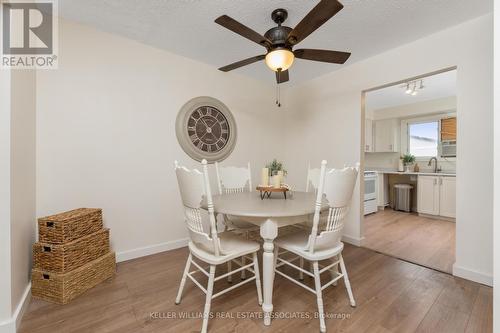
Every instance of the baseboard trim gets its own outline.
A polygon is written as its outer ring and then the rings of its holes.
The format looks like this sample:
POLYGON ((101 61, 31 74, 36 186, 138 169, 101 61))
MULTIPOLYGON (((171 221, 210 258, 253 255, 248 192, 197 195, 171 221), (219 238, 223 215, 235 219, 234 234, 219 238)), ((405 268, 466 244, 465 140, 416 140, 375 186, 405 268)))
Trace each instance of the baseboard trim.
POLYGON ((445 217, 443 216, 433 215, 422 213, 418 213, 418 215, 427 218, 441 220, 450 222, 455 223, 456 223, 456 219, 454 218, 445 217))
POLYGON ((358 238, 360 237, 355 237, 347 235, 343 235, 342 237, 342 241, 349 244, 354 245, 358 247, 362 246, 362 243, 364 239, 364 237, 358 238))
POLYGON ((138 258, 158 253, 176 249, 187 246, 188 242, 188 238, 184 238, 178 240, 170 241, 152 245, 138 248, 119 252, 116 253, 116 258, 117 262, 121 262, 138 258))
POLYGON ((21 299, 14 312, 10 319, 0 323, 0 333, 16 333, 17 329, 20 326, 22 318, 28 306, 31 299, 31 282, 26 288, 22 295, 21 299))
POLYGON ((1 322, 0 323, 0 333, 16 333, 16 321, 11 318, 11 319, 1 322))
POLYGON ((16 324, 16 328, 18 328, 19 327, 23 316, 28 307, 29 304, 31 300, 31 283, 29 283, 24 292, 20 302, 17 307, 14 313, 14 317, 16 324))
POLYGON ((453 275, 459 277, 476 282, 489 286, 493 287, 493 276, 480 272, 463 267, 462 267, 455 264, 453 266, 453 275))
MULTIPOLYGON (((144 247, 133 249, 116 253, 117 262, 120 262, 142 257, 179 248, 187 246, 188 242, 188 238, 176 240, 162 243, 144 247)), ((12 318, 11 318, 0 323, 0 333, 16 333, 17 328, 19 327, 23 316, 28 306, 31 299, 31 283, 26 288, 19 303, 14 312, 12 318)))

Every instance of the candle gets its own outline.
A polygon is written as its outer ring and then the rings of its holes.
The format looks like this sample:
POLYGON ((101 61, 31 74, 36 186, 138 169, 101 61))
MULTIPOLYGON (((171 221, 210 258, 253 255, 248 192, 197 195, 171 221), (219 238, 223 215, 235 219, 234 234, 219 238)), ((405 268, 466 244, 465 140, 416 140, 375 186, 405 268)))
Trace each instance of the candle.
POLYGON ((263 168, 262 170, 261 181, 261 185, 266 186, 270 185, 269 184, 269 169, 267 168, 263 168))
POLYGON ((273 187, 276 188, 280 188, 281 186, 281 179, 280 175, 276 175, 272 177, 273 179, 273 187))
POLYGON ((278 174, 280 181, 280 187, 281 185, 284 181, 284 173, 281 169, 279 172, 278 170, 278 174))

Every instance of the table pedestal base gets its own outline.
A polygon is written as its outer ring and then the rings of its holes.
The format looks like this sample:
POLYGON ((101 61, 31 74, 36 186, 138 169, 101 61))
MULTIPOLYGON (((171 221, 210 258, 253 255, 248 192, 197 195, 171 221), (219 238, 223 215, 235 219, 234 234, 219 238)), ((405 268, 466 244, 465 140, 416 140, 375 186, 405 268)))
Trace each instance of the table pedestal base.
POLYGON ((273 293, 274 271, 275 258, 273 241, 277 237, 278 229, 277 223, 270 218, 260 225, 260 232, 261 236, 264 240, 263 249, 263 300, 262 308, 264 313, 264 324, 268 327, 271 323, 271 315, 273 310, 272 297, 273 293))

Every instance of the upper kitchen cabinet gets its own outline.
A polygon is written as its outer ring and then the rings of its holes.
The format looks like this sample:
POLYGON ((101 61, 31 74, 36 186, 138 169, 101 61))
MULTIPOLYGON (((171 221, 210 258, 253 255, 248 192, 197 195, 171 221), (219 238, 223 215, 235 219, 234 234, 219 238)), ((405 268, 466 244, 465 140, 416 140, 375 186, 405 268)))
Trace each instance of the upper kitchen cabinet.
POLYGON ((374 152, 399 152, 400 123, 399 119, 387 119, 385 120, 381 120, 375 121, 373 126, 374 132, 374 152))
POLYGON ((373 121, 370 119, 366 118, 365 121, 365 152, 372 152, 374 151, 373 142, 373 121))

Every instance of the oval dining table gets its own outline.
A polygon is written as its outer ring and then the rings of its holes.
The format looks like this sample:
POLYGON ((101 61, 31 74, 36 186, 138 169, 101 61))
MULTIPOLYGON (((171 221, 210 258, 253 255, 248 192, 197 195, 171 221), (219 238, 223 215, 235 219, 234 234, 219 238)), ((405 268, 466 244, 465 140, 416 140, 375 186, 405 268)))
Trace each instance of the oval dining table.
MULTIPOLYGON (((264 314, 264 325, 271 325, 271 316, 273 309, 272 297, 273 293, 274 271, 274 240, 277 236, 279 227, 295 224, 307 221, 309 215, 314 214, 316 195, 314 192, 295 192, 286 199, 282 196, 277 195, 262 199, 258 192, 241 192, 243 193, 226 194, 213 196, 213 200, 215 213, 220 214, 235 216, 253 224, 260 226, 260 235, 264 241, 263 248, 263 303, 262 307, 264 314)), ((322 204, 322 209, 328 208, 327 203, 325 200, 322 204)), ((206 209, 206 202, 201 206, 206 209)))

